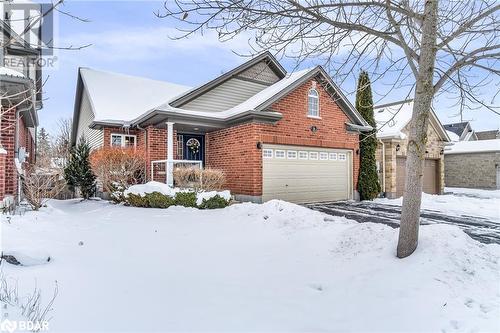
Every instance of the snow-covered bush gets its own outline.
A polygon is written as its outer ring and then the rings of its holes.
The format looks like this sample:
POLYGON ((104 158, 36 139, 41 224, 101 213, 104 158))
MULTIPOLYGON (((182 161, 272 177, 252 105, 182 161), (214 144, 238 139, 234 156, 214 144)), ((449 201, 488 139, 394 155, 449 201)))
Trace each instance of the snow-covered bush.
POLYGON ((218 209, 227 207, 229 204, 229 200, 227 200, 218 194, 214 196, 207 199, 203 199, 201 205, 199 205, 200 210, 201 209, 218 209))
POLYGON ((119 201, 121 194, 121 189, 127 188, 131 185, 139 184, 143 182, 145 178, 145 170, 146 160, 144 151, 138 148, 105 147, 92 151, 90 157, 90 162, 92 170, 102 184, 105 192, 110 193, 113 199, 119 201))
POLYGON ((123 192, 124 204, 136 207, 157 208, 167 208, 173 205, 206 209, 222 208, 228 206, 231 199, 231 195, 229 191, 196 192, 190 189, 171 188, 167 185, 162 183, 152 181, 145 184, 136 185, 132 186, 123 192))
POLYGON ((191 188, 197 191, 203 190, 204 191, 209 191, 220 190, 224 186, 225 182, 225 173, 221 170, 208 168, 206 169, 201 169, 194 167, 178 167, 180 168, 175 168, 173 172, 174 182, 178 187, 185 188, 191 188))

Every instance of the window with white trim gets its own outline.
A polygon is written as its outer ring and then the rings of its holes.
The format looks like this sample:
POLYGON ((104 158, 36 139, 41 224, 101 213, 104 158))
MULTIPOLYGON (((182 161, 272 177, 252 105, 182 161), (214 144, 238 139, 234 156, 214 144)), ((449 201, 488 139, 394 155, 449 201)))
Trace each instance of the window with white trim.
POLYGON ((340 153, 338 155, 338 159, 341 161, 345 161, 346 159, 346 154, 340 153))
POLYGON ((303 160, 307 160, 308 158, 308 152, 306 151, 299 151, 298 156, 299 159, 303 160))
POLYGON ((337 160, 337 153, 329 153, 329 160, 337 160))
POLYGON ((309 152, 309 159, 314 160, 318 160, 318 152, 309 152))
POLYGON ((275 158, 280 159, 285 159, 285 151, 283 150, 275 150, 275 158))
POLYGON ((320 152, 320 160, 328 160, 328 153, 324 152, 320 152))
POLYGON ((135 147, 136 145, 136 137, 135 135, 117 134, 111 134, 110 141, 111 146, 114 147, 135 147))
POLYGON ((273 150, 271 149, 263 149, 263 158, 272 158, 273 156, 273 150))
POLYGON ((319 117, 319 94, 317 90, 313 88, 309 90, 308 97, 308 116, 313 117, 319 117))
POLYGON ((297 151, 293 151, 289 150, 287 152, 287 158, 290 159, 297 159, 297 151))

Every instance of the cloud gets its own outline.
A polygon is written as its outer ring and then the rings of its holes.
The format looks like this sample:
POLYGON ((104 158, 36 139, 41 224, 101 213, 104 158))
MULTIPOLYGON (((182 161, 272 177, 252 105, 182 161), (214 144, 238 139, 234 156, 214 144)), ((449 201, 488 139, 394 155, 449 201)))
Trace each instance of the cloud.
POLYGON ((198 34, 185 39, 174 40, 169 37, 180 35, 178 31, 174 28, 168 27, 158 27, 148 26, 146 27, 117 27, 113 29, 100 32, 88 33, 79 33, 64 38, 60 40, 60 46, 67 46, 69 45, 78 46, 93 44, 89 47, 82 50, 80 56, 88 57, 111 62, 133 60, 135 61, 163 59, 167 56, 180 53, 196 53, 208 52, 212 49, 226 49, 244 53, 251 49, 248 45, 246 36, 239 36, 232 40, 223 43, 219 41, 214 31, 208 31, 202 35, 198 34))

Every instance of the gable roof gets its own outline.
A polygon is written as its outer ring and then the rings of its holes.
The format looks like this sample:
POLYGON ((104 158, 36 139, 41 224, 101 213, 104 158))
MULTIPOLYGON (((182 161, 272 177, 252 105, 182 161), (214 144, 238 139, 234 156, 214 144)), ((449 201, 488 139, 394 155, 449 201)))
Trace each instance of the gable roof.
POLYGON ((326 89, 335 97, 341 108, 353 123, 346 124, 353 130, 363 130, 368 131, 372 129, 331 79, 321 66, 306 69, 290 74, 241 103, 225 111, 217 112, 193 111, 174 107, 170 103, 166 103, 134 120, 133 124, 140 124, 147 120, 162 114, 165 116, 186 116, 191 117, 196 116, 217 122, 231 121, 236 117, 240 115, 248 115, 261 116, 278 120, 281 118, 281 114, 270 109, 273 103, 277 101, 312 77, 320 77, 324 80, 322 83, 327 85, 326 89))
POLYGON ((195 99, 219 85, 240 74, 251 67, 263 61, 271 68, 280 79, 284 78, 286 76, 287 72, 269 51, 266 51, 257 56, 237 67, 221 75, 210 81, 192 89, 172 100, 171 105, 174 107, 179 107, 195 99))
POLYGON ((492 140, 465 141, 457 142, 450 146, 446 146, 444 152, 446 154, 474 153, 495 152, 500 152, 500 139, 494 139, 492 140))
MULTIPOLYGON (((405 139, 406 135, 403 131, 405 127, 409 124, 412 118, 413 106, 413 99, 410 100, 402 101, 376 106, 374 108, 374 117, 377 124, 377 139, 405 139)), ((431 107, 430 118, 442 140, 449 142, 451 139, 431 107)))
MULTIPOLYGON (((127 123, 138 117, 149 110, 169 100, 190 89, 189 87, 168 82, 161 81, 115 73, 95 70, 87 68, 79 68, 79 77, 90 100, 94 116, 94 121, 99 122, 127 123)), ((80 99, 75 102, 75 108, 79 110, 80 99)))
POLYGON ((468 127, 469 123, 470 122, 461 122, 457 123, 445 124, 444 127, 445 129, 454 133, 460 137, 461 137, 465 129, 468 127))

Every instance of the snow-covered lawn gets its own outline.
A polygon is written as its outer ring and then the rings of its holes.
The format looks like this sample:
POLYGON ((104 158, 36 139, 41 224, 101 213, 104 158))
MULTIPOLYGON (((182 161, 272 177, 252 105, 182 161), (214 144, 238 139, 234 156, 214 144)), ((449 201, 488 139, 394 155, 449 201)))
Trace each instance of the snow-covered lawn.
MULTIPOLYGON (((456 188, 446 187, 444 195, 434 195, 423 193, 422 200, 422 209, 432 210, 452 215, 461 216, 472 216, 486 218, 500 223, 500 190, 484 190, 476 189, 456 188)), ((401 206, 402 202, 402 197, 397 199, 390 199, 384 198, 376 199, 375 202, 385 204, 401 206)))
POLYGON ((73 201, 51 201, 48 208, 12 218, 10 222, 2 215, 2 250, 29 253, 31 258, 48 253, 52 257, 49 263, 23 267, 2 263, 3 274, 12 280, 17 280, 22 295, 31 292, 36 285, 42 289, 45 303, 51 297, 57 280, 59 293, 55 301, 50 328, 50 332, 163 331, 384 331, 500 331, 500 246, 479 244, 456 227, 441 225, 422 226, 419 247, 411 257, 400 261, 394 256, 398 230, 381 224, 359 223, 341 218, 333 217, 282 201, 272 201, 262 205, 240 204, 213 211, 174 207, 164 210, 116 206, 103 201, 81 202, 73 201))

